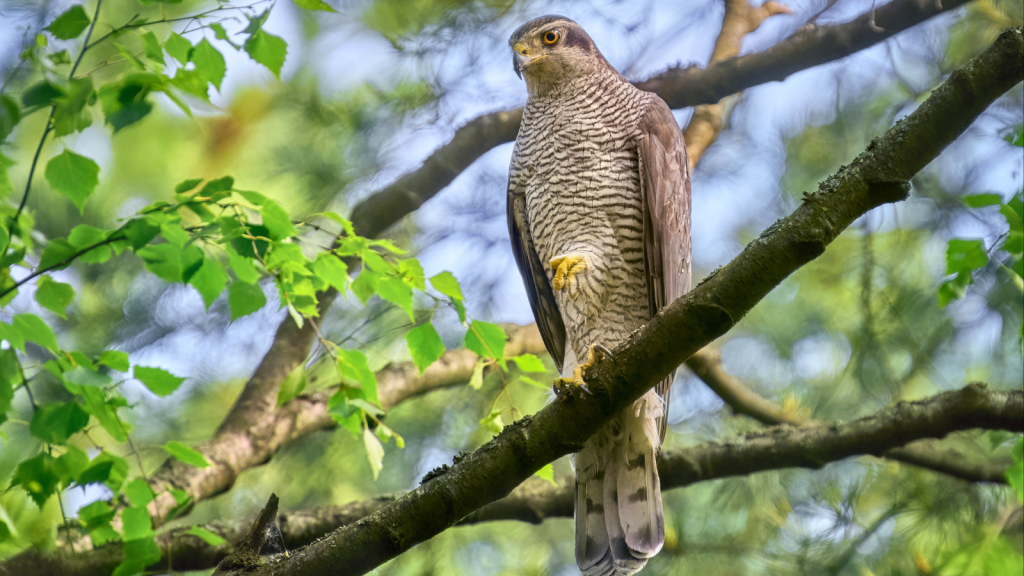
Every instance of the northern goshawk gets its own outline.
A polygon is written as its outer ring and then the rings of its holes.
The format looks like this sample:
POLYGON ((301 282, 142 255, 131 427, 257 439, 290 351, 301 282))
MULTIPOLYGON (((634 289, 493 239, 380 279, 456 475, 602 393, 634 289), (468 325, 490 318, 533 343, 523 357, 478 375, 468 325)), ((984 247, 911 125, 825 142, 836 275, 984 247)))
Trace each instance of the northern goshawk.
MULTIPOLYGON (((526 79, 528 98, 511 162, 508 187, 508 222, 514 255, 546 346, 562 374, 559 385, 581 384, 586 369, 595 361, 595 345, 614 345, 645 324, 658 310, 689 290, 691 278, 690 245, 690 182, 683 136, 671 111, 662 98, 634 87, 609 64, 586 32, 572 20, 559 16, 544 16, 521 25, 510 38, 515 72, 526 79)), ((664 524, 656 456, 665 432, 671 377, 648 392, 588 440, 573 460, 576 472, 575 545, 577 564, 585 575, 634 574, 664 545, 664 524)))

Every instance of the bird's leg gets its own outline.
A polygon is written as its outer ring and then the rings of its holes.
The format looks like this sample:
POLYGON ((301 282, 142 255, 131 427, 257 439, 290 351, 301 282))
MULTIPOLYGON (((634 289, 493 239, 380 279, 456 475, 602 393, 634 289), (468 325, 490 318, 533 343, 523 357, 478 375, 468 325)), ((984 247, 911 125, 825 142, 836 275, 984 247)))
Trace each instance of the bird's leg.
POLYGON ((575 388, 578 388, 590 395, 591 393, 584 380, 586 371, 595 365, 601 358, 610 358, 614 360, 614 357, 605 345, 597 344, 589 347, 587 355, 586 361, 578 365, 573 369, 573 378, 560 378, 556 379, 553 387, 556 393, 560 395, 575 388))

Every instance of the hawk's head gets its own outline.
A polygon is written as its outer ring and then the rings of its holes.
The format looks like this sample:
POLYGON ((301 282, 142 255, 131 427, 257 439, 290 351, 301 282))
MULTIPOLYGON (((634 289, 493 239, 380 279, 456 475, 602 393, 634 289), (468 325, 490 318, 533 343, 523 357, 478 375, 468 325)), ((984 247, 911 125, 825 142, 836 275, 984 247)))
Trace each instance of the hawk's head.
POLYGON ((550 15, 534 19, 522 25, 510 36, 509 43, 513 51, 513 69, 522 78, 525 73, 528 87, 552 86, 577 77, 589 75, 603 68, 612 68, 583 28, 573 21, 563 16, 550 15))

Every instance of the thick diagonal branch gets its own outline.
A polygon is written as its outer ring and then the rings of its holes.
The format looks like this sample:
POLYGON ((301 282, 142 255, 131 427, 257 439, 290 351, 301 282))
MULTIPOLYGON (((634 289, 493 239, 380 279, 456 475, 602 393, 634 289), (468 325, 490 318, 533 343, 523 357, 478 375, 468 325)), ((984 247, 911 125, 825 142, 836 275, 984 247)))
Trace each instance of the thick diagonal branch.
MULTIPOLYGON (((504 497, 546 463, 575 450, 604 423, 709 342, 728 331, 771 290, 795 270, 822 254, 827 246, 856 219, 877 206, 906 199, 910 179, 965 130, 993 101, 1024 78, 1024 42, 1020 28, 1003 32, 990 48, 951 75, 920 107, 871 144, 865 152, 826 181, 793 214, 770 227, 729 264, 680 299, 663 309, 651 322, 587 373, 592 396, 556 402, 534 415, 507 427, 499 437, 459 462, 451 470, 356 523, 344 527, 273 566, 275 575, 328 574, 344 566, 347 573, 362 574, 446 529, 488 503, 504 497)), ((270 574, 268 568, 259 568, 251 574, 270 574)))
MULTIPOLYGON (((956 431, 975 428, 1023 431, 1024 392, 990 391, 982 385, 974 384, 921 401, 901 403, 854 422, 797 427, 779 426, 722 442, 710 443, 663 453, 658 461, 663 491, 705 481, 791 467, 814 468, 851 456, 884 454, 914 440, 942 437, 956 431)), ((499 520, 514 520, 535 523, 554 517, 571 517, 573 513, 573 488, 570 482, 556 485, 533 478, 516 488, 509 496, 477 510, 460 521, 465 524, 499 520)), ((395 501, 391 495, 354 503, 279 514, 279 524, 286 549, 292 550, 309 544, 330 531, 355 522, 395 501)), ((174 570, 206 570, 236 551, 234 544, 253 531, 245 520, 211 522, 202 527, 223 537, 228 543, 213 547, 181 528, 158 536, 160 548, 170 551, 174 570)), ((22 576, 64 573, 82 576, 106 576, 121 560, 120 550, 114 545, 90 553, 74 555, 65 549, 54 554, 23 554, 5 567, 22 576)), ((166 559, 149 569, 167 570, 166 559)))

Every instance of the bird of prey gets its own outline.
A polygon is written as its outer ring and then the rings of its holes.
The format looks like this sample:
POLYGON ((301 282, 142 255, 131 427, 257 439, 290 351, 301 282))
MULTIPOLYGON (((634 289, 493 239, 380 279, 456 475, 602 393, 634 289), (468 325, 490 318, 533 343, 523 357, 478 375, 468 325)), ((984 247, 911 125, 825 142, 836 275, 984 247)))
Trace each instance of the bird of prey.
MULTIPOLYGON (((648 322, 658 310, 689 290, 691 278, 690 245, 690 182, 683 136, 669 106, 658 96, 635 88, 610 65, 581 26, 562 16, 545 16, 523 24, 510 37, 515 72, 526 80, 528 99, 512 157, 507 192, 507 218, 514 255, 546 347, 563 375, 555 384, 563 389, 582 384, 585 372, 595 361, 595 347, 612 346, 648 322)), ((576 456, 575 547, 577 565, 585 575, 635 574, 661 549, 664 541, 664 524, 656 456, 665 432, 671 376, 639 399, 588 440, 576 456)))

